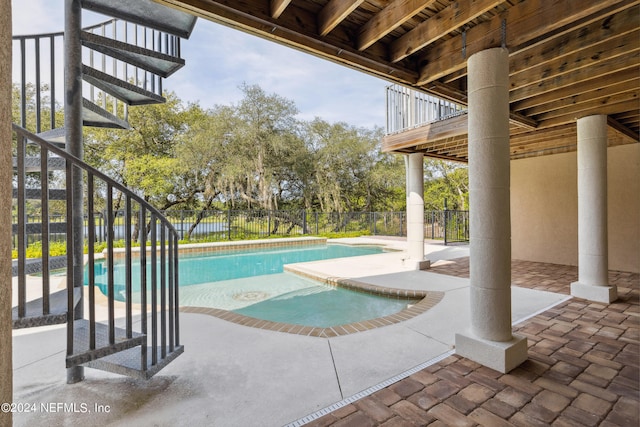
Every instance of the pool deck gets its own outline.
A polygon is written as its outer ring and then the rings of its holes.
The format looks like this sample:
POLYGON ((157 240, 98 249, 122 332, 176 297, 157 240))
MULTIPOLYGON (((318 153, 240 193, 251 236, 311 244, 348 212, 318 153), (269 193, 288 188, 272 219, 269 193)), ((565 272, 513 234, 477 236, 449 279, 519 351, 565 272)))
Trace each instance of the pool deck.
MULTIPOLYGON (((429 310, 406 321, 357 333, 327 338, 279 332, 240 325, 207 314, 181 313, 181 339, 186 352, 149 381, 136 380, 86 368, 86 380, 77 384, 67 386, 64 366, 65 326, 14 331, 14 402, 28 404, 67 402, 90 408, 88 413, 59 412, 14 414, 14 426, 43 424, 73 426, 111 425, 278 426, 312 420, 314 425, 376 425, 401 417, 396 413, 408 410, 407 399, 414 394, 392 393, 400 398, 386 400, 386 412, 371 403, 379 403, 381 395, 391 396, 390 388, 415 383, 414 377, 428 370, 466 360, 452 355, 454 334, 468 328, 469 282, 465 277, 456 277, 446 270, 455 270, 457 260, 468 256, 468 246, 450 246, 429 242, 424 246, 429 257, 436 266, 433 271, 416 271, 402 259, 406 254, 395 252, 338 260, 320 261, 293 266, 309 275, 348 279, 384 287, 444 292, 442 300, 429 310), (95 413, 95 404, 108 408, 109 412, 95 413)), ((522 287, 515 281, 512 293, 514 323, 548 311, 551 306, 571 304, 566 293, 522 287)), ((341 240, 345 243, 381 243, 400 250, 406 248, 404 240, 359 238, 341 240)), ((637 359, 637 325, 635 332, 635 355, 637 359)), ((630 281, 637 281, 637 273, 630 281)))

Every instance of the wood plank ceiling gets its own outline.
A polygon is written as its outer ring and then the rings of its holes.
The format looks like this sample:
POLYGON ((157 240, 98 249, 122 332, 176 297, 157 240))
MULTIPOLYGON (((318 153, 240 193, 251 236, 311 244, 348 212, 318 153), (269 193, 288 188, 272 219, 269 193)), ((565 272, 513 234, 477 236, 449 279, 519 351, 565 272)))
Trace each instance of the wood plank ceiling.
MULTIPOLYGON (((511 139, 512 159, 576 150, 576 119, 591 114, 607 114, 610 127, 610 145, 638 143, 640 128, 640 1, 624 0, 243 0, 155 0, 200 16, 313 54, 367 73, 466 105, 467 101, 466 58, 486 48, 506 46, 510 53, 510 77, 511 139)), ((428 156, 467 161, 466 115, 444 122, 385 137, 383 150, 394 152, 423 152, 428 156)))

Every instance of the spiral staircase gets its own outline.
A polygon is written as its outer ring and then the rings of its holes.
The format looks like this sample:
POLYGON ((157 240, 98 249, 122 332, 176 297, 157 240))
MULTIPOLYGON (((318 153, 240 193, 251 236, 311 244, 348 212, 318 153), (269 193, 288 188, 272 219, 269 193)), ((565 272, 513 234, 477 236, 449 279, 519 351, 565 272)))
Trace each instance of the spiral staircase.
POLYGON ((184 351, 179 339, 178 280, 178 235, 171 224, 139 195, 82 161, 82 126, 128 129, 128 106, 163 103, 162 81, 185 65, 180 53, 180 38, 189 38, 197 18, 148 0, 67 0, 65 6, 65 32, 14 37, 14 76, 19 69, 20 82, 14 85, 14 105, 20 105, 14 116, 13 236, 17 258, 13 261, 14 288, 13 329, 67 323, 66 363, 68 384, 84 379, 84 366, 140 378, 150 378, 184 351), (94 254, 97 229, 96 215, 98 211, 107 213, 101 225, 106 231, 104 258, 94 254), (114 18, 100 24, 81 28, 82 8, 114 18), (53 240, 65 241, 67 255, 53 256, 50 252, 53 240), (116 250, 114 231, 118 227, 125 230, 125 248, 116 250), (36 242, 42 247, 42 258, 27 258, 27 249, 36 242), (133 242, 132 231, 141 226, 137 242, 133 242), (52 211, 62 215, 63 220, 52 220, 52 211), (123 206, 124 216, 115 213, 123 206))

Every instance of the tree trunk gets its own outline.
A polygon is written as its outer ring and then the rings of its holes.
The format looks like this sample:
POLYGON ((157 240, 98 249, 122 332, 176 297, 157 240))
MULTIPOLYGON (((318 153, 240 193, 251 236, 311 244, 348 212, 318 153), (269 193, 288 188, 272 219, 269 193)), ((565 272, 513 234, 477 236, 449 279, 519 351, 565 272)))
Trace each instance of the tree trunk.
POLYGON ((205 216, 205 212, 211 208, 213 202, 213 198, 209 198, 209 199, 205 207, 201 210, 197 216, 195 221, 190 227, 188 231, 186 236, 186 240, 190 240, 192 234, 195 229, 199 224, 205 216))

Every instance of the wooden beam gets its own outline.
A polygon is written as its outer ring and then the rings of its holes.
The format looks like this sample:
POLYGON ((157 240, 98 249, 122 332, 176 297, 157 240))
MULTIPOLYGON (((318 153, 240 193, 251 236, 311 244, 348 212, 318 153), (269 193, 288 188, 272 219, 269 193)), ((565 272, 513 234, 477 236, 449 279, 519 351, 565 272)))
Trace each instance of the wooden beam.
POLYGON ((575 85, 575 83, 594 78, 600 77, 601 79, 599 88, 617 83, 617 74, 625 70, 626 67, 632 67, 638 69, 640 57, 640 52, 631 52, 614 60, 597 64, 588 68, 580 68, 569 73, 557 76, 553 75, 541 81, 521 86, 514 90, 510 91, 510 102, 517 102, 529 98, 539 96, 548 92, 555 91, 565 86, 575 85))
POLYGON ((413 85, 417 79, 417 72, 386 61, 386 49, 384 49, 384 58, 377 54, 372 53, 370 48, 367 52, 359 52, 351 44, 330 36, 322 38, 318 38, 316 15, 309 11, 298 7, 294 3, 289 5, 288 12, 277 21, 270 17, 269 5, 257 0, 249 0, 241 2, 226 2, 210 0, 153 0, 158 2, 224 25, 283 44, 381 78, 390 79, 400 84, 413 85))
MULTIPOLYGON (((548 76, 553 63, 564 62, 563 57, 579 66, 585 61, 596 60, 603 54, 612 55, 608 50, 612 47, 600 48, 595 52, 580 54, 590 47, 603 46, 602 43, 609 43, 612 38, 625 37, 617 43, 620 47, 630 40, 638 44, 639 36, 628 34, 638 31, 638 19, 640 9, 637 5, 576 29, 571 32, 550 38, 530 48, 513 53, 510 57, 510 82, 513 88, 518 86, 518 80, 522 80, 521 73, 528 73, 527 76, 548 76), (531 73, 534 68, 537 72, 531 73), (636 37, 635 41, 631 37, 636 37), (595 58, 590 58, 591 54, 595 58)), ((448 84, 466 75, 466 67, 445 77, 441 81, 448 84)), ((573 67, 561 63, 555 67, 569 70, 573 67)))
POLYGON ((525 153, 515 153, 511 154, 510 159, 513 160, 519 160, 527 158, 538 157, 548 155, 561 154, 576 151, 577 147, 577 143, 571 143, 566 145, 554 147, 546 148, 542 148, 537 150, 524 152, 525 153))
POLYGON ((630 82, 638 78, 640 70, 637 64, 627 64, 626 67, 613 71, 607 75, 598 75, 590 76, 586 79, 576 83, 563 85, 544 93, 521 97, 519 101, 512 101, 511 106, 515 111, 522 111, 539 106, 558 100, 567 100, 581 94, 587 94, 587 97, 592 92, 617 83, 630 82))
POLYGON ((363 51, 421 11, 433 4, 437 0, 394 0, 364 25, 360 29, 358 37, 357 48, 359 51, 363 51))
MULTIPOLYGON (((576 116, 581 116, 583 112, 589 112, 602 107, 615 104, 623 103, 634 100, 638 102, 640 89, 636 86, 635 88, 627 88, 626 91, 616 94, 603 93, 599 92, 599 96, 592 96, 586 101, 567 105, 562 108, 543 113, 536 115, 536 119, 540 122, 549 120, 553 118, 573 114, 576 116)), ((640 109, 640 104, 637 105, 640 109)))
POLYGON ((510 122, 526 129, 535 129, 538 125, 537 120, 533 119, 522 114, 516 112, 510 111, 510 116, 509 118, 510 122))
POLYGON ((524 71, 510 76, 509 82, 512 87, 521 87, 532 84, 537 84, 546 80, 551 76, 557 77, 562 75, 575 73, 579 69, 583 69, 589 67, 593 67, 606 62, 611 62, 623 55, 627 55, 634 52, 640 51, 640 30, 623 35, 620 37, 613 37, 605 40, 592 46, 588 46, 584 49, 565 55, 558 54, 555 60, 549 61, 536 67, 532 67, 524 71))
POLYGON ((510 147, 521 146, 533 143, 543 143, 547 141, 552 141, 562 137, 576 133, 576 122, 567 124, 548 129, 522 132, 515 129, 511 129, 510 136, 510 147))
POLYGON ((435 122, 396 134, 384 136, 382 140, 382 152, 389 152, 414 147, 420 144, 424 144, 431 140, 436 140, 448 137, 463 135, 467 133, 467 114, 452 117, 452 118, 435 122))
POLYGON ((578 119, 590 115, 613 115, 623 111, 633 110, 637 111, 640 107, 637 97, 633 100, 599 106, 595 106, 589 110, 582 110, 576 113, 568 113, 564 115, 555 117, 548 120, 541 120, 539 123, 539 128, 542 129, 554 127, 556 126, 573 122, 578 119))
POLYGON ((363 0, 353 0, 349 1, 341 0, 330 0, 318 14, 318 28, 320 36, 325 36, 332 30, 350 14, 365 1, 363 0))
POLYGON ((620 94, 636 88, 640 87, 640 74, 628 81, 622 81, 611 86, 605 86, 586 92, 548 102, 523 111, 521 112, 528 116, 532 116, 553 111, 558 111, 568 106, 584 103, 592 100, 620 94))
POLYGON ((550 6, 548 0, 524 0, 508 9, 502 14, 471 28, 467 32, 435 45, 421 59, 427 64, 422 67, 417 84, 423 85, 466 67, 466 58, 480 51, 502 45, 503 21, 505 25, 505 43, 513 52, 529 47, 528 43, 545 34, 560 31, 556 36, 572 31, 570 24, 580 21, 583 26, 636 4, 636 0, 623 0, 615 2, 604 2, 600 0, 565 0, 550 6))
POLYGON ((446 100, 449 100, 466 106, 468 103, 468 96, 466 91, 453 86, 454 85, 446 84, 436 81, 431 83, 425 87, 419 87, 416 89, 425 91, 428 93, 446 100))
POLYGON ((275 19, 279 18, 289 4, 290 4, 291 0, 271 0, 270 7, 271 13, 271 17, 275 19))
POLYGON ((640 142, 640 134, 634 131, 623 125, 617 121, 613 118, 608 116, 607 121, 608 126, 613 129, 625 136, 630 138, 636 143, 640 142))
POLYGON ((415 148, 418 150, 422 150, 437 151, 442 152, 446 150, 450 150, 458 147, 466 145, 468 142, 468 136, 466 133, 459 136, 447 137, 442 139, 434 140, 430 140, 426 143, 417 145, 415 148))
MULTIPOLYGON (((538 131, 534 132, 525 140, 514 142, 515 138, 511 137, 510 151, 512 160, 530 157, 538 157, 544 155, 556 154, 574 151, 577 149, 577 134, 575 122, 572 124, 558 127, 545 131, 538 131)), ((607 134, 608 147, 630 144, 630 139, 620 133, 612 127, 609 127, 607 134)))
POLYGON ((635 6, 576 29, 571 32, 552 38, 524 51, 515 54, 510 57, 511 75, 516 76, 520 73, 552 63, 560 57, 564 57, 596 45, 613 37, 621 37, 631 32, 638 31, 638 17, 640 13, 639 7, 635 6))
POLYGON ((474 19, 492 9, 499 4, 503 3, 504 0, 459 0, 450 4, 444 9, 432 17, 424 21, 408 32, 391 43, 390 48, 390 62, 396 62, 422 49, 437 40, 445 34, 447 34, 463 26, 474 19))

